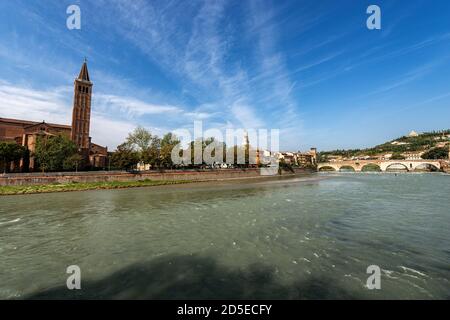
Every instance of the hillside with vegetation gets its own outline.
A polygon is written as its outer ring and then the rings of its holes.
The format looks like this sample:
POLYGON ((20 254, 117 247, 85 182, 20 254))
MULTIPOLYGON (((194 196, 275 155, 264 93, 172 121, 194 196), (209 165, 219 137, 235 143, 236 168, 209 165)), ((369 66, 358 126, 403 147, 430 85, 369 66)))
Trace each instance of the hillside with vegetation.
POLYGON ((393 157, 390 159, 400 159, 404 158, 406 153, 423 153, 422 158, 433 159, 448 159, 448 150, 450 143, 450 129, 447 130, 428 132, 423 133, 416 136, 412 135, 404 136, 384 143, 371 148, 361 149, 323 151, 319 153, 319 162, 325 162, 332 158, 340 157, 349 159, 366 157, 375 158, 389 154, 393 157))

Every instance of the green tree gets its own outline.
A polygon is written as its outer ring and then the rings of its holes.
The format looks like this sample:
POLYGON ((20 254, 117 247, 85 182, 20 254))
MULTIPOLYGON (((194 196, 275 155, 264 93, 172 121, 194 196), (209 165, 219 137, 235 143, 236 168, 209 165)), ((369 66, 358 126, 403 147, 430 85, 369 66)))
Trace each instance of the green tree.
POLYGON ((165 163, 170 164, 167 157, 168 143, 169 145, 172 134, 166 135, 162 140, 156 135, 152 135, 150 131, 142 127, 137 127, 133 132, 129 134, 126 140, 125 144, 134 151, 137 152, 139 160, 138 162, 142 162, 146 164, 149 164, 153 167, 159 167, 165 163), (161 152, 164 146, 165 151, 161 152))
POLYGON ((329 160, 329 155, 327 153, 321 152, 319 153, 318 154, 318 162, 328 162, 329 160))
POLYGON ((3 165, 3 173, 6 173, 8 170, 8 166, 11 162, 20 160, 22 158, 26 155, 26 148, 15 143, 10 143, 2 142, 4 143, 0 143, 0 160, 2 161, 3 165))
POLYGON ((200 165, 195 161, 195 150, 198 149, 202 149, 201 154, 203 158, 204 144, 203 139, 199 138, 194 141, 191 141, 191 142, 187 151, 186 149, 186 152, 190 152, 191 158, 191 162, 192 166, 196 166, 200 165))
MULTIPOLYGON (((201 149, 202 160, 202 165, 206 164, 203 158, 205 154, 205 150, 208 146, 212 149, 209 149, 211 157, 216 157, 216 150, 222 149, 222 158, 219 162, 225 163, 226 161, 227 147, 225 143, 217 140, 213 136, 205 139, 200 138, 190 142, 189 148, 184 152, 190 152, 191 158, 191 164, 198 167, 199 163, 195 165, 195 148, 201 149)), ((206 153, 209 154, 209 152, 206 153)))
POLYGON ((449 148, 434 148, 425 153, 420 157, 423 159, 448 159, 449 148))
POLYGON ((126 141, 132 148, 138 150, 136 151, 142 152, 146 151, 150 146, 152 142, 152 134, 146 129, 140 126, 139 125, 133 132, 129 134, 126 140, 126 141))
POLYGON ((279 164, 278 172, 280 175, 283 170, 294 172, 294 170, 290 164, 285 161, 285 159, 280 159, 279 164))
POLYGON ((160 151, 160 155, 161 165, 164 167, 169 168, 173 167, 172 156, 172 152, 173 148, 179 144, 180 142, 178 138, 173 134, 172 133, 168 133, 161 138, 160 151))
POLYGON ((69 139, 68 137, 60 135, 61 136, 45 136, 37 138, 36 148, 34 154, 34 156, 42 172, 49 171, 58 171, 64 169, 64 161, 77 153, 77 148, 74 142, 69 139))
POLYGON ((227 162, 226 161, 226 155, 227 151, 226 144, 220 141, 213 137, 209 137, 201 141, 202 147, 203 164, 211 165, 215 165, 227 162), (207 158, 210 157, 210 159, 207 158))
POLYGON ((76 153, 64 160, 63 165, 63 169, 66 170, 71 170, 75 169, 77 171, 82 164, 83 162, 83 157, 80 155, 76 153))
POLYGON ((111 158, 111 163, 113 167, 121 169, 130 170, 139 163, 140 159, 139 153, 132 148, 128 143, 123 143, 117 147, 117 150, 113 154, 111 158))
POLYGON ((145 150, 142 151, 140 155, 140 161, 141 161, 146 164, 150 164, 153 167, 159 167, 160 165, 160 156, 161 140, 160 138, 156 136, 152 136, 152 138, 149 147, 145 150))

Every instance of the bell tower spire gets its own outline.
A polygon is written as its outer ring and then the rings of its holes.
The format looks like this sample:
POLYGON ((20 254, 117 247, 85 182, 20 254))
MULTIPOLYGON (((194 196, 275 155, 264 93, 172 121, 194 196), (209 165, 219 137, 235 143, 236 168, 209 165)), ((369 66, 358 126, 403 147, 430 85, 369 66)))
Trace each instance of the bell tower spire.
POLYGON ((74 98, 73 107, 72 124, 71 139, 74 141, 82 155, 87 157, 89 155, 90 143, 90 124, 91 104, 92 90, 93 84, 90 79, 87 64, 87 60, 86 57, 81 68, 79 75, 75 80, 74 85, 74 98))
POLYGON ((90 82, 89 71, 88 73, 87 63, 87 59, 85 56, 84 61, 84 62, 81 69, 78 77, 77 80, 87 81, 90 82))

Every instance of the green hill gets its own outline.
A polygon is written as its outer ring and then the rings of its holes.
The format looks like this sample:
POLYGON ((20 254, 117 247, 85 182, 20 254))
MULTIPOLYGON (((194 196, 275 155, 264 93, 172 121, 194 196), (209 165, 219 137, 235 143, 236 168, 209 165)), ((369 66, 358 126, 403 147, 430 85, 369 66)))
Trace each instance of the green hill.
POLYGON ((448 148, 450 144, 450 129, 441 131, 427 132, 414 136, 403 136, 371 148, 363 149, 337 150, 319 152, 319 158, 320 162, 326 162, 329 158, 336 157, 350 158, 355 157, 379 157, 387 154, 391 154, 395 156, 400 156, 405 153, 417 153, 426 152, 438 148, 442 148, 447 150, 447 158, 448 156, 448 148))

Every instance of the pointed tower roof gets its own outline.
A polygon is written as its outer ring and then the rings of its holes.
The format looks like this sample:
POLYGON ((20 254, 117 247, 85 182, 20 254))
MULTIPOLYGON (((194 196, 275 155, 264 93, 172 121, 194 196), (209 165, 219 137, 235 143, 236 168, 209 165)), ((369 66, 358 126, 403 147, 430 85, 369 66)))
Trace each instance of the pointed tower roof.
POLYGON ((84 62, 80 71, 80 73, 77 79, 78 80, 80 80, 90 82, 89 71, 88 73, 87 63, 87 59, 85 58, 84 62))

